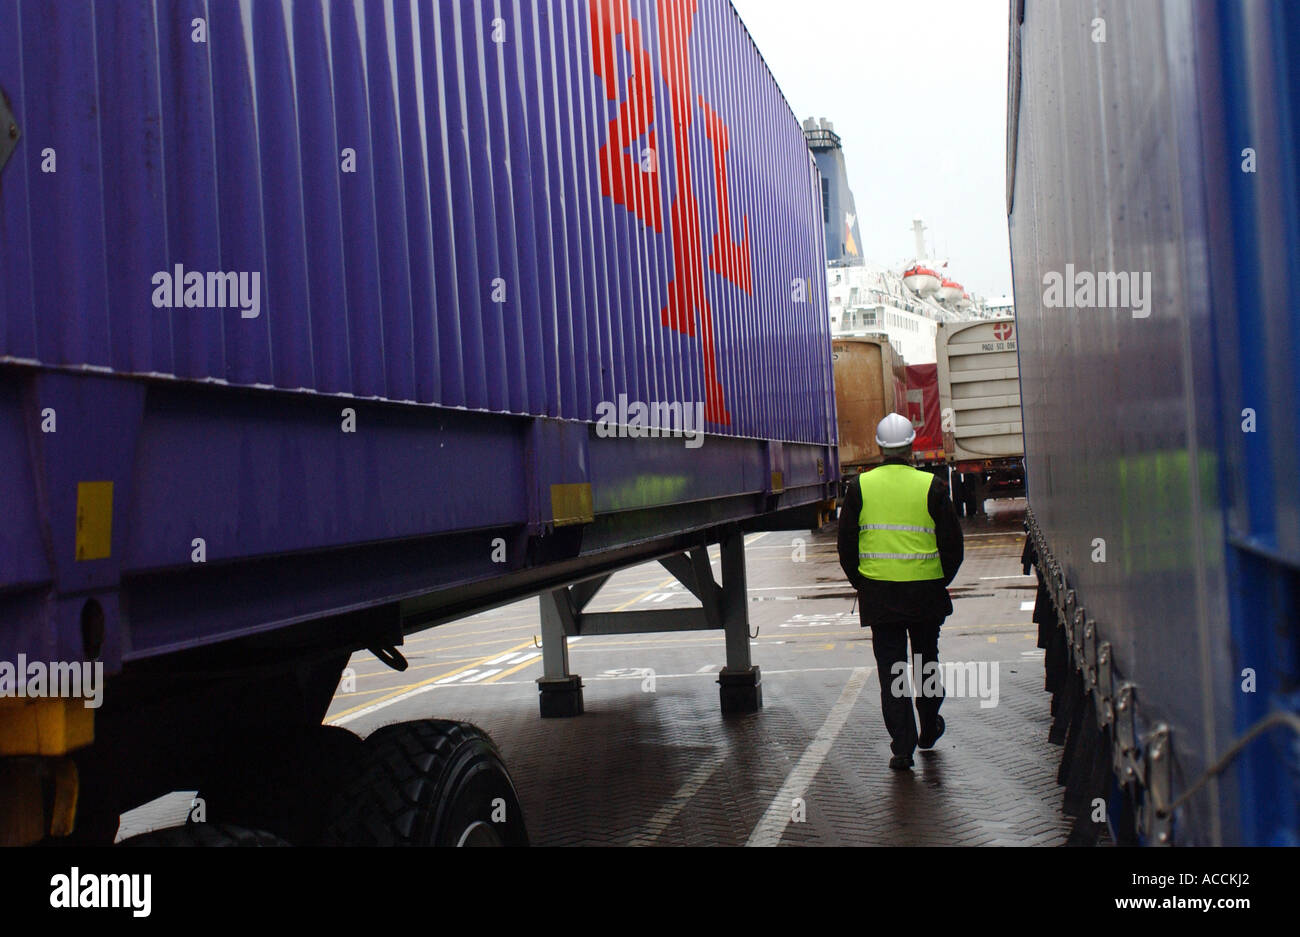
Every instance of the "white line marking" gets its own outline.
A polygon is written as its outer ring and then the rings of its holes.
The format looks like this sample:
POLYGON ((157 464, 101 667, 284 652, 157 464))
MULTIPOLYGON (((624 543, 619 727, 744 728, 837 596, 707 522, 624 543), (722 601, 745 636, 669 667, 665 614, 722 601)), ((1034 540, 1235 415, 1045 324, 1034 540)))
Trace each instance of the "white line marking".
POLYGON ((1022 601, 1020 604, 1020 610, 1023 611, 1029 610, 1032 611, 1035 607, 1035 601, 1022 601))
POLYGON ((434 685, 444 685, 465 679, 479 672, 479 669, 471 669, 442 679, 437 681, 434 685))
POLYGON ((509 653, 483 663, 486 665, 509 664, 518 664, 537 657, 541 656, 541 652, 535 651, 531 652, 523 651, 519 651, 509 653))
POLYGON ((701 674, 710 673, 717 669, 718 665, 714 664, 709 664, 702 667, 696 671, 697 674, 701 674))
POLYGON ((463 683, 476 683, 494 674, 501 672, 502 668, 496 668, 477 673, 472 678, 464 680, 463 683))
POLYGON ((668 827, 676 816, 690 801, 707 782, 714 773, 725 761, 725 755, 716 755, 695 768, 670 800, 666 801, 646 824, 644 829, 632 838, 626 845, 633 846, 652 846, 668 827))
POLYGON ((872 668, 865 667, 854 670, 823 725, 790 774, 765 813, 753 830, 747 842, 746 846, 776 846, 791 820, 792 802, 804 794, 814 779, 848 717, 856 701, 866 684, 872 668))
POLYGON ((747 591, 752 592, 789 590, 842 590, 846 589, 853 590, 851 585, 846 579, 845 582, 826 584, 788 585, 784 586, 764 587, 749 587, 747 591))

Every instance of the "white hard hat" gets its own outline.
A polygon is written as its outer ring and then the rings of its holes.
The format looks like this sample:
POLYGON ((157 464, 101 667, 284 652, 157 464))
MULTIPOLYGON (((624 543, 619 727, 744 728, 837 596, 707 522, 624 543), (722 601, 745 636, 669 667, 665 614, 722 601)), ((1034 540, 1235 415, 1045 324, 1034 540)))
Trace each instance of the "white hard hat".
POLYGON ((883 448, 899 448, 910 445, 915 439, 915 430, 910 419, 897 413, 890 413, 883 418, 878 425, 876 435, 876 443, 883 448))

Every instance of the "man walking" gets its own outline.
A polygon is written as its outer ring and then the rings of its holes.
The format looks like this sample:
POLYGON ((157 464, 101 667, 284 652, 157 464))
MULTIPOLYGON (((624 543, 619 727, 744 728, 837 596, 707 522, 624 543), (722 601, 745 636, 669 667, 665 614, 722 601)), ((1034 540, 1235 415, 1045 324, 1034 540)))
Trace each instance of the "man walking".
POLYGON ((937 667, 940 625, 954 609, 946 587, 953 581, 965 554, 959 521, 942 480, 909 465, 915 431, 908 418, 893 412, 878 423, 876 440, 884 457, 882 464, 858 476, 848 487, 839 522, 838 551, 843 571, 858 593, 862 627, 870 627, 880 683, 883 715, 891 740, 890 769, 911 769, 915 747, 930 749, 944 732, 945 724, 939 713, 943 698, 941 681, 924 679, 937 667), (904 674, 910 637, 912 656, 919 657, 923 668, 913 676, 919 693, 915 705, 920 721, 919 735, 904 674))

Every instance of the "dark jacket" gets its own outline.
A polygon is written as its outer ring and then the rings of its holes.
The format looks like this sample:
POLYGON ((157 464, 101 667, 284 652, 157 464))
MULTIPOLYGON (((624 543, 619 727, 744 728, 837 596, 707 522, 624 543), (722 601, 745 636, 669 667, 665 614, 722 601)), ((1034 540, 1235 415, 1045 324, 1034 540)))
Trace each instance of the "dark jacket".
MULTIPOLYGON (((863 626, 893 622, 939 622, 952 613, 953 607, 946 587, 954 580, 964 556, 963 538, 959 520, 948 494, 948 486, 936 475, 928 491, 928 510, 935 522, 935 531, 944 579, 898 582, 870 579, 861 575, 858 568, 859 523, 862 506, 861 488, 856 475, 849 483, 839 522, 838 535, 838 552, 841 566, 847 578, 858 592, 862 609, 861 622, 863 626)), ((884 464, 909 464, 904 459, 886 459, 884 464)))

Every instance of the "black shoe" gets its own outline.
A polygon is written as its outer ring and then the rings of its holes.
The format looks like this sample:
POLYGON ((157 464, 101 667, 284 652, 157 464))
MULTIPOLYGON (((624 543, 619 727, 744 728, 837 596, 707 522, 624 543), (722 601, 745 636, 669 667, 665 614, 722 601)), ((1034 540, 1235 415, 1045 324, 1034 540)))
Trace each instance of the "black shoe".
POLYGON ((893 755, 889 762, 889 768, 893 770, 907 770, 912 768, 914 763, 911 755, 893 755))
POLYGON ((933 747, 939 738, 943 735, 946 725, 942 716, 936 716, 935 729, 932 735, 928 733, 921 735, 918 741, 918 747, 922 749, 929 749, 933 747))

